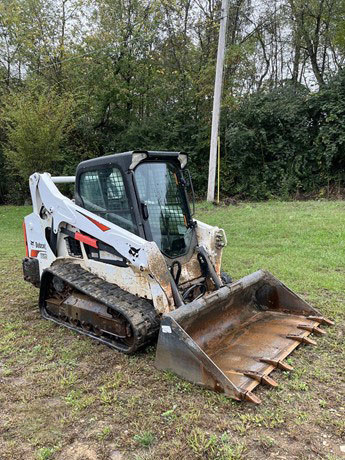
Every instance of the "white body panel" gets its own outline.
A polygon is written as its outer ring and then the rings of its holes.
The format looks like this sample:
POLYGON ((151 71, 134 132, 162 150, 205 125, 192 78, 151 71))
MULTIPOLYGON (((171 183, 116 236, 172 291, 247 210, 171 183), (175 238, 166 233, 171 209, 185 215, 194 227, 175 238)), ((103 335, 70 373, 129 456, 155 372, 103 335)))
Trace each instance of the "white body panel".
POLYGON ((217 227, 214 227, 202 222, 197 221, 197 225, 196 229, 197 233, 197 238, 200 243, 198 243, 206 248, 211 261, 215 268, 218 275, 220 274, 223 248, 227 245, 227 241, 226 236, 224 230, 217 227))

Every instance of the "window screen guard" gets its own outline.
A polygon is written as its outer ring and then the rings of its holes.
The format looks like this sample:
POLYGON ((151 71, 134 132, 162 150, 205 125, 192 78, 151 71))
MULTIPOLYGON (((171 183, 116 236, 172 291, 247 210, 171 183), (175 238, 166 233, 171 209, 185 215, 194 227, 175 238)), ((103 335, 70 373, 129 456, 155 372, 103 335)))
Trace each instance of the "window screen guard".
POLYGON ((127 230, 137 234, 137 228, 132 215, 121 171, 115 167, 109 168, 101 168, 97 170, 87 171, 81 175, 80 184, 80 195, 83 201, 85 209, 86 209, 127 230))

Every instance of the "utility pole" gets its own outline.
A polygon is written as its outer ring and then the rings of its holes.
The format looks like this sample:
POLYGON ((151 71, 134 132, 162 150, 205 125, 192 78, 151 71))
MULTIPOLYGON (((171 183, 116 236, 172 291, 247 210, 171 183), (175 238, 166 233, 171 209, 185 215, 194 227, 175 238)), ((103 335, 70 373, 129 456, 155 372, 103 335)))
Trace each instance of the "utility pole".
POLYGON ((221 98, 222 92, 223 72, 226 40, 227 24, 229 8, 229 0, 222 0, 222 9, 221 14, 218 47, 217 58, 216 73, 214 91, 213 109, 212 116, 212 126, 211 135, 210 152, 209 167, 208 186, 207 201, 212 202, 214 201, 217 157, 217 143, 219 126, 220 110, 221 98))

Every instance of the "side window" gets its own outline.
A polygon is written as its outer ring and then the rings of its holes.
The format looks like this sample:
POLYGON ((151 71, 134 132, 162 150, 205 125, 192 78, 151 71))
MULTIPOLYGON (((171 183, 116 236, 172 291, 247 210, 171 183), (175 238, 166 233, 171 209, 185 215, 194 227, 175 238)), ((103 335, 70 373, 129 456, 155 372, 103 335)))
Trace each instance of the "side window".
POLYGON ((86 209, 127 230, 137 234, 137 229, 133 219, 121 171, 116 168, 100 168, 99 170, 89 171, 82 174, 80 181, 80 195, 83 201, 85 209, 86 209))
POLYGON ((85 208, 93 212, 102 211, 105 207, 105 203, 98 171, 91 171, 85 173, 81 175, 80 186, 80 194, 82 198, 85 208))

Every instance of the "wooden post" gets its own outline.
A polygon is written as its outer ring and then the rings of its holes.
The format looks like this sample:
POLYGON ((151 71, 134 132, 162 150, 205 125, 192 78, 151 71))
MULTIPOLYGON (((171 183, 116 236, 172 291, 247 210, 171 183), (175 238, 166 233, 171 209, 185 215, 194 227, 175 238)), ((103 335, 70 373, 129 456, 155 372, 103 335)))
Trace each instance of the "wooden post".
POLYGON ((217 59, 216 73, 214 91, 211 138, 210 151, 208 185, 207 201, 213 202, 215 193, 216 164, 217 162, 217 141, 219 126, 220 110, 222 90, 223 74, 224 61, 226 41, 227 23, 229 7, 229 0, 222 0, 222 6, 219 37, 217 59))
POLYGON ((217 170, 217 204, 221 203, 220 202, 220 136, 218 136, 218 153, 217 170))

